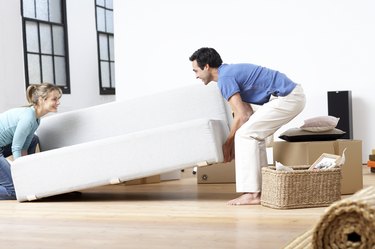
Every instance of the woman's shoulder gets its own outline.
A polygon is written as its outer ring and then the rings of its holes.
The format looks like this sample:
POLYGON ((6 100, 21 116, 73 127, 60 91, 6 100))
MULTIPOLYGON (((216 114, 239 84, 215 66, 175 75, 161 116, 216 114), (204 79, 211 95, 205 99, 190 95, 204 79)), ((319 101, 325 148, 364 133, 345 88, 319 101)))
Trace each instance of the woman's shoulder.
POLYGON ((34 119, 35 117, 35 109, 32 107, 17 107, 19 108, 14 108, 16 109, 15 112, 17 112, 21 117, 25 118, 34 119))

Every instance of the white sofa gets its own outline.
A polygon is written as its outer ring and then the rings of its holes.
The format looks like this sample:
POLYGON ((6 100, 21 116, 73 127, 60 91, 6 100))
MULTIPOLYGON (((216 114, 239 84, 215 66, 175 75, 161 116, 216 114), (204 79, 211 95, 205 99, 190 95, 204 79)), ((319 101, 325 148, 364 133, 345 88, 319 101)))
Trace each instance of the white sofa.
POLYGON ((116 184, 121 182, 203 164, 211 164, 223 161, 222 145, 229 131, 230 123, 232 119, 230 110, 215 84, 213 83, 207 86, 201 85, 187 86, 147 96, 122 101, 118 101, 49 116, 42 118, 38 132, 42 152, 17 159, 12 166, 12 174, 18 201, 28 201, 64 193, 110 184, 116 184))

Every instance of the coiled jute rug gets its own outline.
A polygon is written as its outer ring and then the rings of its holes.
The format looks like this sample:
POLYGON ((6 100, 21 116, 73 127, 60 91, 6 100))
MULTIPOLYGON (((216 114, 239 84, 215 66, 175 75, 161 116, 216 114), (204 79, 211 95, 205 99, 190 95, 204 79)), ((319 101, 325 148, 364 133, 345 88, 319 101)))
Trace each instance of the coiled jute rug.
POLYGON ((361 190, 350 197, 336 202, 330 205, 320 219, 316 226, 301 235, 284 248, 286 249, 315 249, 334 248, 340 249, 345 248, 360 249, 375 248, 375 185, 361 190))

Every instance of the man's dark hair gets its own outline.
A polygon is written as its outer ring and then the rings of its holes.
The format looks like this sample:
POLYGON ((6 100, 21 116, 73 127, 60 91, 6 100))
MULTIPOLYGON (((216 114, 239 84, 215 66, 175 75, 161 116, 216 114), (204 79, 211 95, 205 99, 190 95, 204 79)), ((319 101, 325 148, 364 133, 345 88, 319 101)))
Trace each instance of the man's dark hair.
POLYGON ((207 66, 207 63, 210 67, 214 68, 218 68, 222 64, 222 60, 219 54, 215 49, 206 47, 202 47, 193 53, 189 58, 190 62, 196 60, 199 67, 203 70, 206 64, 207 66))

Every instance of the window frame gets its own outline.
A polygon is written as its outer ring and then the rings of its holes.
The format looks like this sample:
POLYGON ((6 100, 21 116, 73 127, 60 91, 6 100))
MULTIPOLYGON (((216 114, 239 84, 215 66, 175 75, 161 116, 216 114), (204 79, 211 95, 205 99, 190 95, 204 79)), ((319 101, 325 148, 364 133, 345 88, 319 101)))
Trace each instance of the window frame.
MULTIPOLYGON (((107 21, 106 14, 106 10, 111 11, 112 13, 112 23, 113 21, 113 10, 114 12, 113 6, 112 8, 108 8, 107 6, 98 5, 97 0, 95 0, 95 18, 96 22, 97 40, 98 65, 99 81, 100 94, 103 95, 114 95, 116 91, 115 83, 116 83, 112 76, 116 76, 115 75, 115 59, 111 60, 110 56, 111 52, 110 45, 110 38, 114 39, 114 32, 102 31, 101 32, 98 28, 98 8, 104 9, 105 28, 106 26, 107 28, 106 21, 107 21), (109 69, 108 67, 109 81, 109 87, 105 86, 103 86, 102 77, 102 67, 101 63, 104 62, 108 63, 109 69), (100 37, 102 36, 104 35, 107 41, 107 51, 108 59, 106 60, 101 58, 101 54, 100 37), (112 69, 114 73, 112 75, 111 70, 112 69)), ((108 0, 104 0, 105 4, 108 0)), ((114 50, 113 53, 114 55, 114 50)))
MULTIPOLYGON (((43 77, 43 70, 42 72, 43 65, 42 56, 46 55, 51 56, 52 62, 53 78, 53 82, 48 82, 56 85, 60 87, 63 94, 71 94, 70 80, 69 59, 68 35, 66 8, 66 0, 60 0, 61 6, 61 23, 56 22, 37 19, 24 16, 23 1, 24 0, 20 0, 21 4, 22 29, 23 35, 24 64, 25 73, 25 77, 26 89, 30 84, 29 66, 29 62, 28 55, 33 54, 39 56, 39 66, 41 82, 40 83, 44 82, 43 77), (27 50, 27 36, 26 23, 28 22, 35 23, 37 26, 38 45, 39 51, 37 52, 31 52, 27 50), (40 28, 41 24, 47 24, 51 32, 51 36, 52 50, 50 54, 42 52, 41 45, 40 32, 40 28), (53 27, 56 26, 62 27, 64 36, 63 40, 64 54, 63 56, 55 54, 53 50, 54 41, 53 38, 53 27), (65 58, 65 75, 66 85, 60 85, 56 84, 55 59, 58 57, 65 58)), ((34 8, 36 8, 36 0, 34 0, 34 8)))

